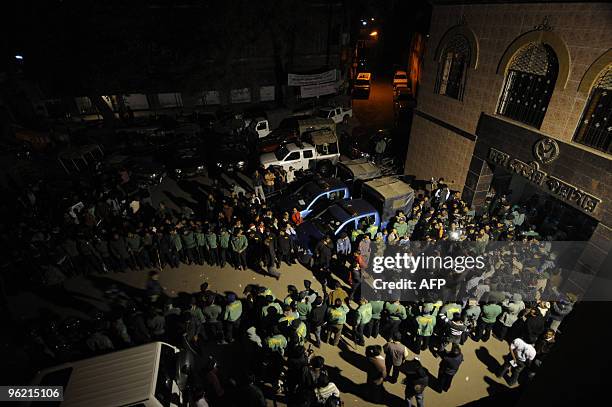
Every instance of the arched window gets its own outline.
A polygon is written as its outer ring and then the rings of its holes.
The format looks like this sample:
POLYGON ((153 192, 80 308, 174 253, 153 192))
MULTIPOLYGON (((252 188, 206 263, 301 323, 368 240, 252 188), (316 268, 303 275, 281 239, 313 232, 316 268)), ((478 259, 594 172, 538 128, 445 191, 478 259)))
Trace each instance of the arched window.
POLYGON ((518 52, 514 57, 509 67, 497 113, 512 119, 537 128, 541 126, 555 85, 559 69, 557 57, 551 47, 542 43, 530 43, 518 52))
POLYGON ((576 133, 574 137, 574 141, 602 151, 608 153, 612 153, 612 66, 608 66, 602 73, 591 91, 576 133))
POLYGON ((462 35, 457 34, 450 39, 443 50, 438 68, 437 78, 434 91, 439 94, 448 96, 462 101, 466 80, 467 68, 470 64, 470 47, 467 39, 462 35))

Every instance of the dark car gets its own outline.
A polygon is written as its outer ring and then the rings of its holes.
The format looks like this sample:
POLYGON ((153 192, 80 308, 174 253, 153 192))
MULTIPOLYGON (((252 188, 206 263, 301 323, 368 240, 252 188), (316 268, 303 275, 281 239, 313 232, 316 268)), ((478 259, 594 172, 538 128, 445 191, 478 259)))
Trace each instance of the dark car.
POLYGON ((336 201, 350 198, 350 191, 346 184, 336 178, 319 178, 306 183, 301 186, 291 193, 287 193, 279 198, 275 205, 280 211, 288 211, 290 214, 293 208, 297 208, 303 218, 307 217, 312 213, 320 212, 323 209, 336 201))
POLYGON ((205 174, 208 161, 206 157, 204 148, 201 143, 194 143, 190 145, 181 145, 170 153, 166 163, 170 175, 175 179, 183 179, 191 177, 200 176, 205 174))
POLYGON ((115 154, 108 157, 105 161, 105 171, 108 172, 118 174, 123 171, 127 171, 129 175, 129 182, 134 184, 139 187, 150 187, 159 185, 167 175, 165 166, 161 163, 156 161, 151 157, 132 157, 125 155, 115 154))
POLYGON ((251 151, 244 142, 234 137, 229 137, 223 134, 219 134, 215 138, 217 141, 206 148, 206 157, 208 161, 208 169, 210 174, 218 174, 222 172, 229 172, 246 170, 249 167, 251 151))
POLYGON ((352 199, 354 200, 341 201, 330 206, 324 210, 306 220, 296 228, 299 244, 308 252, 313 250, 316 245, 323 237, 328 236, 335 240, 343 231, 350 236, 352 231, 360 227, 364 224, 369 225, 371 224, 380 225, 380 216, 376 209, 368 202, 363 199, 352 199))

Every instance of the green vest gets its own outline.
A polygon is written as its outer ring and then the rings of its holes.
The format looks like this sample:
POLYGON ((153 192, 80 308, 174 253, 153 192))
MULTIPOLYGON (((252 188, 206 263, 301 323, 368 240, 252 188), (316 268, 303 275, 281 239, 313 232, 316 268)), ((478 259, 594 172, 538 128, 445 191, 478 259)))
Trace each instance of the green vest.
POLYGON ((287 347, 287 339, 282 335, 278 334, 273 336, 266 339, 266 344, 267 346, 271 351, 283 353, 285 348, 287 347))
POLYGON ((502 310, 501 306, 497 304, 487 304, 482 307, 482 313, 481 317, 484 323, 496 323, 497 317, 501 314, 502 310))
POLYGON ((181 236, 182 239, 184 244, 187 249, 192 249, 196 247, 195 237, 194 236, 193 232, 189 231, 181 236))
POLYGON ((233 322, 237 321, 240 317, 242 313, 242 304, 239 300, 235 300, 235 301, 227 305, 225 310, 224 319, 228 321, 233 322))
POLYGON ((270 304, 263 307, 261 313, 263 317, 266 317, 268 315, 269 311, 270 308, 274 308, 278 311, 277 314, 280 317, 283 313, 283 311, 281 307, 278 303, 274 302, 270 304))
POLYGON ((372 310, 372 319, 377 319, 378 321, 381 317, 381 313, 384 307, 384 301, 378 300, 369 302, 371 306, 372 310))
POLYGON ((377 226, 373 224, 369 226, 367 230, 367 233, 369 233, 372 240, 374 240, 378 231, 378 226, 377 226))
POLYGON ((208 247, 212 249, 216 249, 217 247, 217 237, 215 233, 209 232, 210 233, 206 234, 206 242, 208 247))
POLYGON ((327 312, 327 316, 328 322, 332 325, 344 325, 346 321, 346 316, 348 312, 348 307, 344 304, 340 307, 330 307, 327 312))
POLYGON ((436 317, 432 315, 421 315, 416 318, 416 323, 417 321, 418 327, 417 334, 421 336, 431 336, 433 332, 436 322, 436 317))
POLYGON ((226 249, 229 247, 230 235, 228 232, 224 232, 219 235, 219 244, 222 249, 226 249))
POLYGON ((406 311, 404 306, 400 304, 390 303, 385 304, 385 309, 388 313, 391 320, 405 320, 407 317, 406 311))
POLYGON ((202 232, 198 231, 194 233, 194 234, 196 241, 197 246, 202 247, 206 245, 206 241, 205 234, 202 232))
POLYGON ((369 303, 365 303, 367 304, 360 305, 358 309, 357 310, 357 320, 356 325, 362 324, 364 325, 370 322, 372 318, 372 305, 369 303))

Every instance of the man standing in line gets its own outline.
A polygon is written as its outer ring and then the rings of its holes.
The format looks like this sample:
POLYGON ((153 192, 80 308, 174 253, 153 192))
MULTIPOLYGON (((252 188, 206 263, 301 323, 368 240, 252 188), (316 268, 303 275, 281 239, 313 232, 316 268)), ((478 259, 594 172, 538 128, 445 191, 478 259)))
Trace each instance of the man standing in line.
POLYGON ((395 332, 392 338, 383 347, 386 357, 386 370, 387 380, 391 383, 396 383, 399 376, 400 369, 403 363, 408 359, 409 353, 408 348, 400 342, 401 340, 401 333, 395 332))

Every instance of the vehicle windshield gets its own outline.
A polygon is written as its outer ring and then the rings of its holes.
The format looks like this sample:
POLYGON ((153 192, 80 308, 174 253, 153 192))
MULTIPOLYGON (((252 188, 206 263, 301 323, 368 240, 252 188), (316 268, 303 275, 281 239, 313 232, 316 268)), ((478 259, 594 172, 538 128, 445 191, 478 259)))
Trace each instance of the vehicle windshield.
POLYGON ((369 85, 369 81, 367 80, 362 79, 358 79, 356 82, 356 85, 363 86, 365 86, 369 85))
POLYGON ((397 74, 395 77, 395 79, 407 79, 407 76, 404 74, 397 74))
POLYGON ((289 154, 289 150, 285 147, 287 146, 282 146, 278 149, 277 149, 275 153, 274 153, 277 159, 277 160, 281 161, 282 160, 289 154))
POLYGON ((330 111, 329 110, 321 109, 318 112, 318 117, 323 118, 328 118, 329 116, 330 111))
POLYGON ((337 229, 341 226, 342 222, 334 216, 330 210, 326 210, 319 215, 318 215, 313 223, 317 228, 320 231, 325 234, 333 235, 337 229))
POLYGON ((307 183, 299 188, 294 194, 296 199, 302 200, 307 204, 317 197, 321 190, 313 183, 307 183))

